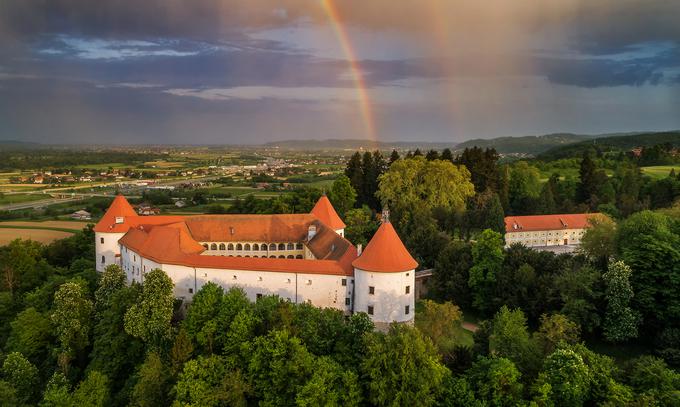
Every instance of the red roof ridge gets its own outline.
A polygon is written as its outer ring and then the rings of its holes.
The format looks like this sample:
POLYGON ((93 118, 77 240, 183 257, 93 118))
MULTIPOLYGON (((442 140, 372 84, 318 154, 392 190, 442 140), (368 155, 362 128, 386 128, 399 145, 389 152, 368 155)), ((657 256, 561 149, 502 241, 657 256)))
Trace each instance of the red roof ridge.
POLYGON ((383 222, 362 253, 352 264, 356 268, 367 271, 380 272, 401 272, 413 270, 419 265, 405 247, 391 223, 388 221, 383 222))
POLYGON ((138 215, 123 195, 120 194, 116 196, 104 215, 94 228, 94 232, 111 232, 117 224, 123 223, 126 217, 137 217, 138 215))
POLYGON ((332 228, 333 230, 344 229, 346 226, 335 210, 330 201, 324 193, 319 199, 310 213, 317 217, 318 219, 326 225, 332 228))
POLYGON ((505 218, 505 225, 506 233, 525 231, 552 230, 567 229, 581 229, 589 227, 591 219, 604 216, 600 213, 579 213, 577 214, 561 214, 539 215, 509 216, 505 218))

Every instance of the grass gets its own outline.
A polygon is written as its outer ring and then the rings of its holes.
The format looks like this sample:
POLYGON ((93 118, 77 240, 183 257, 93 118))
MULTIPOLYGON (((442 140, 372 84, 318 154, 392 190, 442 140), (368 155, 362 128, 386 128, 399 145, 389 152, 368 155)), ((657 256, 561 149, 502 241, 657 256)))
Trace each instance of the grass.
POLYGON ((76 230, 73 229, 53 227, 31 226, 20 226, 4 225, 0 224, 0 229, 8 229, 31 230, 37 230, 54 231, 72 233, 76 230))
POLYGON ((668 165, 664 166, 657 166, 641 167, 641 171, 646 175, 650 176, 652 178, 657 179, 661 179, 667 177, 671 171, 671 170, 675 170, 676 174, 680 173, 680 165, 668 165))
POLYGON ((22 203, 40 200, 51 198, 49 195, 35 194, 4 194, 0 199, 0 205, 5 205, 22 203))

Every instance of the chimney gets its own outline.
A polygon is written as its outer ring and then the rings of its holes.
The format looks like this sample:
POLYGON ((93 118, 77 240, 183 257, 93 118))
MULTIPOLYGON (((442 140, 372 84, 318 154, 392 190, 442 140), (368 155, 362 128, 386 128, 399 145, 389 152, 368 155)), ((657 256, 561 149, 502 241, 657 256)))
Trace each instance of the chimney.
POLYGON ((307 240, 310 241, 311 241, 316 234, 317 230, 315 225, 310 225, 308 229, 308 236, 307 240))
POLYGON ((358 244, 357 247, 357 256, 360 256, 362 252, 363 247, 362 244, 358 244))

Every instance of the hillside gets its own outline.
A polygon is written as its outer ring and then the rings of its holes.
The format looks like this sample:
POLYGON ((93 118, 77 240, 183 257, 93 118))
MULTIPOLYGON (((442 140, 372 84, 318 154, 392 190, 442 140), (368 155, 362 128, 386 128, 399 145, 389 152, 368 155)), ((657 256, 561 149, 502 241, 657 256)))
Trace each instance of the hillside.
POLYGON ((542 153, 537 156, 538 159, 548 161, 565 158, 581 157, 584 151, 593 150, 602 153, 607 152, 628 151, 636 147, 652 146, 659 144, 670 143, 676 147, 680 147, 680 131, 670 131, 668 132, 640 133, 629 135, 604 137, 553 148, 542 153))
POLYGON ((406 141, 388 142, 377 141, 361 139, 328 139, 324 140, 285 140, 265 143, 263 146, 271 148, 279 148, 297 150, 313 150, 346 149, 353 150, 362 149, 378 149, 382 150, 401 149, 412 149, 419 148, 422 150, 450 148, 455 147, 455 143, 429 142, 410 142, 406 141))
POLYGON ((501 154, 518 154, 535 155, 559 146, 576 143, 591 139, 598 136, 586 135, 580 135, 568 133, 557 133, 548 135, 534 136, 508 137, 502 137, 490 139, 475 139, 466 141, 456 146, 457 150, 475 146, 483 148, 494 148, 501 154))

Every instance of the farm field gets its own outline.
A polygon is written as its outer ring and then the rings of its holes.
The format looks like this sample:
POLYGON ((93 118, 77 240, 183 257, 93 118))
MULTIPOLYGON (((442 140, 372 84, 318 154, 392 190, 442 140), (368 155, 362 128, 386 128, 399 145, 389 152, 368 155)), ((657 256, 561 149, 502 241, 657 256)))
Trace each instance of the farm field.
POLYGON ((0 205, 5 205, 21 203, 47 199, 51 197, 49 195, 37 194, 12 194, 10 195, 4 195, 0 197, 0 205))
POLYGON ((643 174, 647 175, 655 179, 659 179, 667 177, 672 169, 675 169, 675 173, 680 173, 680 166, 666 165, 668 166, 658 166, 640 167, 643 174))
POLYGON ((5 245, 18 238, 23 239, 28 239, 44 243, 50 243, 55 240, 66 238, 72 235, 71 232, 51 230, 35 229, 7 228, 0 228, 0 246, 5 245))
POLYGON ((90 223, 95 223, 93 222, 71 221, 60 221, 50 220, 48 221, 12 221, 0 222, 0 228, 12 227, 13 226, 19 228, 42 229, 48 230, 49 229, 64 229, 76 231, 79 231, 86 227, 90 223))

